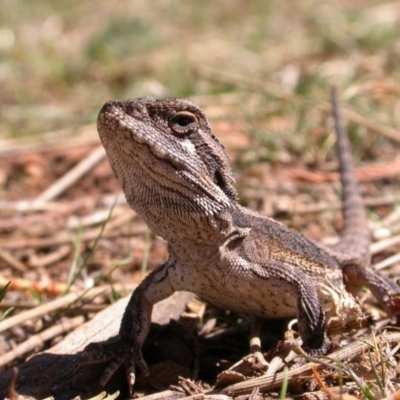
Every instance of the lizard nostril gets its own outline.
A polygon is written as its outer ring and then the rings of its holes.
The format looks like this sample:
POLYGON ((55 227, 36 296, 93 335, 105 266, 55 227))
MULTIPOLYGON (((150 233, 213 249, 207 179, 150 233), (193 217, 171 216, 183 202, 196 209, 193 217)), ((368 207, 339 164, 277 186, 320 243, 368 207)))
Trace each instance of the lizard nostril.
POLYGON ((139 104, 134 104, 136 105, 128 105, 125 111, 127 112, 125 113, 135 118, 139 118, 143 116, 146 112, 146 108, 139 104))

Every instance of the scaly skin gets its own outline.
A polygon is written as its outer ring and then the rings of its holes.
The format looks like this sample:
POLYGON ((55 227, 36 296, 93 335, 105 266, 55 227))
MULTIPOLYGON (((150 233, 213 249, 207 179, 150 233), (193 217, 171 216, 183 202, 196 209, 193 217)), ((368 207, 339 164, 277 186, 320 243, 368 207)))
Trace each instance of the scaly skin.
POLYGON ((218 307, 265 318, 297 317, 304 350, 310 354, 325 354, 330 344, 326 335, 324 307, 329 303, 323 286, 328 284, 344 292, 343 281, 351 290, 366 285, 389 312, 396 313, 400 310, 398 299, 400 291, 396 285, 369 267, 369 251, 370 239, 363 205, 354 176, 349 143, 338 112, 336 93, 332 92, 343 191, 344 227, 340 242, 333 251, 320 246, 299 233, 270 218, 262 216, 239 205, 229 162, 223 147, 215 137, 205 116, 199 107, 189 101, 178 99, 156 100, 145 98, 107 102, 101 110, 98 119, 98 130, 110 164, 124 191, 128 203, 146 222, 153 233, 167 239, 170 255, 168 261, 150 274, 134 292, 123 317, 118 338, 111 344, 91 344, 83 354, 82 363, 110 362, 101 380, 104 385, 121 363, 126 363, 130 386, 135 380, 135 364, 147 376, 148 370, 140 349, 148 333, 153 305, 176 291, 185 290, 193 292, 218 307))

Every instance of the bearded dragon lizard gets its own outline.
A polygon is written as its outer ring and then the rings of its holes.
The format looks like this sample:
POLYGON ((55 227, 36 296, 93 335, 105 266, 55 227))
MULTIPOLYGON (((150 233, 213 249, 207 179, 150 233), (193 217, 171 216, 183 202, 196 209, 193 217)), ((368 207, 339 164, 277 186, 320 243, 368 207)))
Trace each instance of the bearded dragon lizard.
POLYGON ((129 385, 134 385, 136 365, 147 377, 148 368, 140 350, 148 333, 153 305, 176 291, 191 291, 220 308, 270 319, 297 317, 303 350, 310 355, 326 354, 330 346, 326 333, 326 314, 324 310, 329 302, 325 288, 329 285, 341 292, 354 291, 361 287, 368 287, 381 305, 392 315, 400 311, 400 290, 397 285, 370 267, 370 238, 365 211, 354 175, 349 142, 339 114, 336 91, 332 90, 332 97, 343 198, 344 224, 339 244, 333 249, 325 248, 281 223, 239 205, 232 172, 224 149, 215 136, 206 117, 200 108, 188 100, 176 99, 155 100, 148 98, 109 101, 102 108, 98 117, 98 130, 110 164, 123 189, 128 203, 146 222, 153 233, 162 237, 168 242, 169 259, 149 275, 135 290, 125 311, 118 335, 112 343, 89 345, 82 357, 82 364, 108 362, 101 380, 103 386, 120 365, 126 364, 129 385))

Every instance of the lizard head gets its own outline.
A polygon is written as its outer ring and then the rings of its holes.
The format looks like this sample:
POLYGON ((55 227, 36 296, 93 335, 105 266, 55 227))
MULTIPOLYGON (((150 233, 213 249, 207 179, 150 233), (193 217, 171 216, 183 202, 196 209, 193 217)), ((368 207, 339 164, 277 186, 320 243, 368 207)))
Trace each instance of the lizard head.
POLYGON ((146 214, 146 201, 163 208, 176 207, 200 214, 213 216, 237 203, 237 195, 233 186, 234 180, 226 153, 213 133, 206 117, 199 107, 187 100, 176 99, 156 100, 147 98, 108 101, 100 111, 98 119, 98 131, 112 168, 120 181, 130 206, 141 214, 146 214))

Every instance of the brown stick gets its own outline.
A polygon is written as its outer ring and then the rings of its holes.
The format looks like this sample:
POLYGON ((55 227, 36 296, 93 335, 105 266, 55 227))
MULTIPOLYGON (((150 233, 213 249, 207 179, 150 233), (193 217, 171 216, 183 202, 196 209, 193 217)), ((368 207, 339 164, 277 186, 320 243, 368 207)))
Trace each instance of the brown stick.
POLYGON ((103 148, 104 147, 100 146, 95 149, 83 160, 70 170, 57 181, 43 192, 40 196, 37 197, 36 201, 41 202, 49 201, 54 199, 57 197, 89 171, 103 159, 105 158, 105 153, 103 148))
MULTIPOLYGON (((94 318, 71 333, 59 343, 47 351, 39 354, 18 367, 19 371, 14 389, 19 393, 18 399, 41 399, 53 395, 53 387, 69 382, 74 371, 74 366, 79 358, 84 347, 91 342, 104 341, 117 334, 121 318, 130 297, 125 297, 101 312, 94 318)), ((179 292, 164 301, 157 303, 153 310, 152 321, 157 323, 164 324, 168 322, 170 318, 177 319, 187 303, 194 296, 186 292, 179 292)), ((77 384, 79 388, 70 388, 62 393, 62 396, 56 398, 72 398, 83 392, 88 393, 98 393, 102 390, 97 384, 105 366, 100 364, 99 368, 91 366, 81 368, 82 372, 79 377, 81 381, 77 384)), ((0 374, 0 398, 6 398, 12 389, 11 385, 14 371, 10 370, 0 374)), ((122 388, 125 378, 117 375, 114 379, 121 380, 118 384, 122 388)))
MULTIPOLYGON (((262 392, 268 391, 281 386, 284 379, 288 379, 289 381, 311 371, 314 366, 319 369, 324 365, 320 364, 316 365, 314 362, 310 362, 300 367, 289 371, 287 373, 283 372, 270 376, 263 376, 246 381, 231 385, 221 391, 223 393, 232 396, 236 396, 248 393, 251 393, 254 387, 259 387, 262 392)), ((358 355, 372 347, 374 347, 374 339, 366 339, 361 341, 352 343, 348 346, 329 355, 329 358, 337 361, 348 360, 358 355)), ((398 343, 400 339, 400 334, 398 331, 393 333, 385 333, 380 336, 380 339, 389 343, 398 343)))

